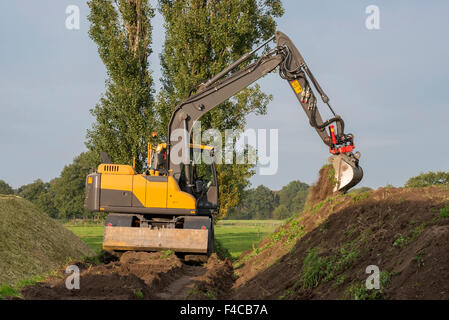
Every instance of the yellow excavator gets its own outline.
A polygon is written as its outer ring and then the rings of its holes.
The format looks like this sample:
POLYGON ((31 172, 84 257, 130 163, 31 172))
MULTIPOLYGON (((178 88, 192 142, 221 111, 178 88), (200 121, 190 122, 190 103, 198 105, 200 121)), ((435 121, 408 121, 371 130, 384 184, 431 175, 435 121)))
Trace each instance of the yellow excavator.
POLYGON ((206 152, 212 160, 215 152, 212 147, 190 143, 190 134, 195 123, 206 113, 268 73, 278 68, 280 76, 288 82, 309 120, 310 125, 314 128, 332 155, 329 159, 335 170, 336 186, 334 192, 345 192, 360 182, 364 173, 359 165, 360 152, 354 153, 354 135, 344 133, 344 120, 336 114, 329 103, 329 99, 311 72, 298 50, 287 36, 278 30, 273 37, 254 50, 244 55, 218 74, 194 88, 196 92, 180 103, 172 114, 168 127, 168 141, 148 150, 149 165, 144 173, 136 173, 133 166, 112 163, 107 154, 102 152, 102 162, 96 171, 86 177, 85 209, 94 212, 107 212, 103 245, 104 250, 121 251, 134 250, 147 251, 172 250, 181 255, 197 254, 210 255, 214 250, 214 227, 213 218, 219 209, 219 188, 215 163, 197 165, 189 159, 192 152, 206 152), (320 94, 322 100, 329 108, 333 115, 331 119, 323 121, 317 106, 318 100, 315 95, 313 88, 320 94), (244 65, 255 53, 265 47, 274 39, 276 44, 274 48, 266 50, 256 61, 248 65, 244 65), (188 155, 180 158, 174 147, 181 142, 186 148, 188 155), (173 132, 181 129, 185 134, 184 142, 173 132))

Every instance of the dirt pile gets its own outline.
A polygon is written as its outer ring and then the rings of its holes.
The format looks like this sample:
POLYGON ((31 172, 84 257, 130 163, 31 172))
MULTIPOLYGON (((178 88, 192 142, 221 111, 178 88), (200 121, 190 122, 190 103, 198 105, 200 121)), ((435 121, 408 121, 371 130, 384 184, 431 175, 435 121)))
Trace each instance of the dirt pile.
POLYGON ((50 272, 72 259, 79 259, 86 256, 91 256, 95 254, 90 248, 70 231, 51 218, 25 199, 15 196, 0 195, 0 285, 14 285, 19 281, 50 272))
POLYGON ((319 171, 318 177, 318 181, 311 186, 308 191, 308 195, 306 200, 306 204, 313 205, 322 201, 333 194, 333 190, 336 184, 335 177, 335 169, 329 164, 322 167, 319 171))
POLYGON ((269 237, 263 240, 253 252, 241 257, 236 266, 239 277, 234 286, 233 299, 449 299, 449 204, 449 188, 437 187, 414 189, 384 188, 359 194, 351 194, 329 197, 309 208, 269 237), (366 279, 371 275, 366 272, 367 266, 378 266, 379 289, 370 290, 365 286, 366 279))
POLYGON ((127 252, 122 255, 119 260, 111 261, 110 256, 108 264, 94 265, 82 262, 72 262, 80 268, 80 290, 67 290, 65 283, 68 276, 65 272, 65 267, 61 268, 56 275, 43 282, 23 288, 21 292, 24 299, 39 299, 62 300, 74 299, 81 300, 152 299, 213 299, 225 297, 232 286, 232 264, 228 261, 219 261, 215 254, 211 256, 205 265, 185 263, 172 253, 173 252, 127 252))
POLYGON ((25 299, 49 299, 54 300, 77 299, 101 300, 130 299, 157 299, 155 293, 163 288, 182 274, 183 264, 175 255, 169 252, 157 252, 153 253, 139 252, 127 252, 122 255, 118 261, 112 261, 107 264, 97 265, 92 265, 80 262, 70 263, 77 265, 80 269, 80 290, 67 290, 65 283, 66 279, 65 268, 61 268, 56 276, 45 281, 32 286, 26 287, 20 292, 25 299))

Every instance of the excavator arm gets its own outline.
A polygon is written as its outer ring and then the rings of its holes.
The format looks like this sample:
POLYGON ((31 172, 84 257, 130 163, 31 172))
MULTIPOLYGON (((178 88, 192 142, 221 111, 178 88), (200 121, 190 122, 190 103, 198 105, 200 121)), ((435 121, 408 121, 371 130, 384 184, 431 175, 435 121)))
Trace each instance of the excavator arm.
MULTIPOLYGON (((329 99, 311 72, 297 48, 287 36, 278 30, 275 36, 254 50, 244 55, 218 74, 200 85, 196 93, 186 99, 178 105, 171 117, 168 129, 167 160, 167 168, 172 171, 175 179, 179 179, 181 172, 181 165, 173 160, 170 154, 171 148, 181 140, 172 140, 172 133, 177 129, 183 129, 186 135, 184 143, 189 143, 193 125, 205 114, 268 73, 279 67, 280 77, 287 80, 309 120, 310 125, 315 129, 322 140, 329 148, 332 155, 329 159, 335 170, 335 176, 337 183, 334 191, 347 191, 361 180, 364 174, 358 163, 359 153, 353 154, 354 144, 354 138, 352 134, 344 134, 344 121, 340 116, 336 115, 329 103, 329 99), (318 101, 310 84, 311 83, 320 96, 322 100, 329 108, 333 115, 331 119, 323 121, 317 106, 318 101), (239 68, 259 50, 274 39, 277 46, 265 53, 253 63, 243 68, 239 68)), ((187 184, 192 184, 192 177, 186 176, 187 184)), ((184 163, 187 168, 191 163, 184 163)), ((184 170, 187 174, 191 170, 184 170)))

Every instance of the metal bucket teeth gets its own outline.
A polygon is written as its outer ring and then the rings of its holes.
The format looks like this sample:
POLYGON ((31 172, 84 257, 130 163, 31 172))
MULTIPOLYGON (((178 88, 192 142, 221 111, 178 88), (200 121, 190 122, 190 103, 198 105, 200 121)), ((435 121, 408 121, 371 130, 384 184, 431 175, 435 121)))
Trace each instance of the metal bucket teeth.
POLYGON ((345 192, 360 182, 363 176, 363 172, 362 168, 358 165, 357 161, 353 156, 351 157, 345 154, 340 154, 329 158, 329 162, 333 165, 335 172, 335 178, 337 183, 334 189, 334 192, 338 191, 345 192))

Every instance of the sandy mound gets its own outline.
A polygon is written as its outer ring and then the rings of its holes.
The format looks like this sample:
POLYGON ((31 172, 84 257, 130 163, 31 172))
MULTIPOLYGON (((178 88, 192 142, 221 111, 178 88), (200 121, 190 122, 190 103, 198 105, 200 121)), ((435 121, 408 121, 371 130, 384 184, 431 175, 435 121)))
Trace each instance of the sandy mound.
POLYGON ((0 195, 0 285, 13 285, 21 280, 47 273, 59 267, 71 259, 78 259, 87 256, 95 255, 93 251, 83 242, 71 232, 42 212, 31 203, 17 196, 8 196, 0 195))

